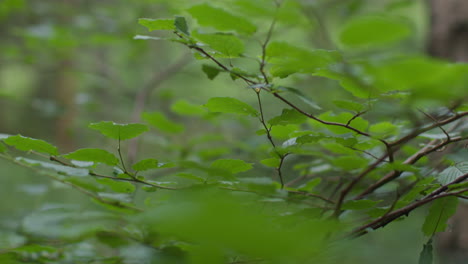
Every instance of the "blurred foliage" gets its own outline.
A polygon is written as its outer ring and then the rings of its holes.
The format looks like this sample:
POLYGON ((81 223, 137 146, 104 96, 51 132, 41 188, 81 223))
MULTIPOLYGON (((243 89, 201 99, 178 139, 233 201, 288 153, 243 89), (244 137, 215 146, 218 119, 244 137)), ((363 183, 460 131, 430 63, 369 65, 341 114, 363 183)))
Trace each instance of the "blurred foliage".
MULTIPOLYGON (((52 1, 3 0, 0 4, 0 133, 0 199, 0 263, 376 263, 415 263, 420 255, 427 261, 432 258, 431 236, 445 229, 445 222, 454 211, 458 199, 452 196, 434 201, 427 215, 423 209, 399 218, 385 228, 351 240, 346 236, 361 226, 420 200, 466 174, 468 153, 462 143, 450 141, 466 135, 466 123, 449 122, 441 129, 421 130, 437 122, 466 112, 467 66, 430 58, 423 53, 428 16, 424 2, 409 0, 316 0, 263 0, 189 1, 185 0, 91 1, 84 0, 52 1), (424 155, 413 163, 406 161, 422 149, 445 140, 451 144, 443 158, 424 155), (393 160, 371 167, 374 160, 390 151, 382 142, 396 142, 415 131, 419 132, 401 145, 395 145, 393 160), (363 199, 353 199, 389 173, 402 174, 363 199), (341 201, 340 192, 366 168, 373 170, 341 201)), ((447 191, 464 191, 467 183, 456 182, 447 191)))

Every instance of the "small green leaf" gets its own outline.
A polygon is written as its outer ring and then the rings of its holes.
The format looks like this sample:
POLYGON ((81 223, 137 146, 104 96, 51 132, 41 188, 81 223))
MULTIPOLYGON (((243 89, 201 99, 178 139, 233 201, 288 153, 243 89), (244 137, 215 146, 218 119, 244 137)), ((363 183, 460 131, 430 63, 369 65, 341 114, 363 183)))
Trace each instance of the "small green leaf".
POLYGON ((220 169, 227 171, 234 174, 247 171, 251 169, 252 169, 252 164, 246 162, 242 160, 234 159, 221 159, 214 161, 210 166, 211 168, 220 169))
POLYGON ((185 17, 181 16, 176 16, 174 21, 174 25, 176 29, 180 32, 186 34, 184 35, 190 36, 190 32, 189 32, 187 23, 185 17))
POLYGON ((172 19, 154 19, 144 18, 140 18, 138 21, 140 25, 142 25, 146 27, 149 31, 158 30, 175 30, 176 28, 174 24, 174 20, 172 19))
POLYGON ((342 209, 347 210, 361 210, 370 209, 376 206, 380 201, 366 200, 352 200, 345 202, 342 207, 342 209))
POLYGON ((198 22, 202 26, 212 27, 219 30, 226 31, 233 30, 245 34, 250 35, 256 31, 256 27, 251 23, 247 20, 241 17, 236 16, 228 12, 223 9, 216 8, 208 4, 199 4, 201 5, 196 5, 190 8, 188 11, 198 22))
POLYGON ((433 254, 432 237, 425 245, 424 243, 423 249, 420 254, 419 260, 418 264, 432 264, 433 262, 433 254))
POLYGON ((207 113, 206 109, 199 105, 193 104, 185 100, 181 99, 171 105, 171 111, 180 115, 195 116, 202 116, 207 113))
POLYGON ((258 112, 254 108, 247 104, 234 98, 228 97, 216 97, 208 99, 208 101, 204 106, 208 108, 212 112, 232 113, 241 114, 245 115, 258 116, 258 112))
POLYGON ((429 209, 429 213, 426 218, 422 228, 423 233, 427 236, 432 237, 435 233, 444 231, 446 229, 448 220, 456 211, 458 203, 458 198, 450 196, 446 197, 440 198, 434 201, 429 209))
POLYGON ((266 166, 276 168, 278 168, 280 163, 280 160, 281 159, 273 157, 275 158, 270 158, 261 160, 260 162, 266 166))
POLYGON ((119 193, 132 193, 135 191, 135 187, 132 183, 128 182, 114 180, 110 179, 102 178, 96 178, 97 182, 108 187, 113 191, 119 193))
POLYGON ((207 76, 210 80, 213 80, 222 70, 219 69, 219 67, 214 67, 210 65, 204 64, 202 66, 202 70, 207 76))
POLYGON ((311 180, 299 187, 299 190, 303 190, 308 192, 312 192, 315 187, 321 183, 321 178, 316 178, 311 180))
POLYGON ((382 16, 366 16, 364 17, 359 17, 348 22, 344 27, 340 34, 340 41, 347 46, 352 47, 359 47, 380 46, 397 42, 407 37, 411 32, 409 26, 401 18, 397 18, 382 16))
POLYGON ((138 123, 130 124, 120 124, 109 121, 101 121, 103 122, 93 123, 89 124, 89 128, 97 130, 105 136, 113 139, 124 140, 130 139, 136 137, 145 132, 149 130, 147 126, 143 124, 136 124, 138 123))
POLYGON ((269 120, 268 123, 271 125, 281 125, 296 124, 300 124, 306 121, 307 117, 297 111, 293 109, 283 109, 282 114, 269 120))
POLYGON ((159 112, 145 112, 143 113, 142 114, 142 119, 144 120, 153 126, 164 132, 171 133, 180 133, 184 131, 185 129, 184 125, 174 122, 168 119, 163 113, 159 112))
POLYGON ((16 148, 16 149, 24 151, 35 151, 52 155, 56 155, 58 154, 57 147, 54 146, 42 140, 26 137, 19 135, 14 135, 16 136, 11 136, 3 140, 5 143, 16 148))
POLYGON ((83 161, 87 161, 98 162, 110 165, 117 165, 119 162, 118 158, 113 154, 105 150, 101 149, 87 148, 83 148, 85 149, 80 149, 75 151, 68 154, 63 155, 65 158, 74 160, 83 161))
POLYGON ((145 159, 135 163, 132 167, 132 169, 136 171, 143 171, 151 169, 166 168, 171 167, 174 165, 171 163, 161 163, 157 161, 159 160, 153 159, 145 159))

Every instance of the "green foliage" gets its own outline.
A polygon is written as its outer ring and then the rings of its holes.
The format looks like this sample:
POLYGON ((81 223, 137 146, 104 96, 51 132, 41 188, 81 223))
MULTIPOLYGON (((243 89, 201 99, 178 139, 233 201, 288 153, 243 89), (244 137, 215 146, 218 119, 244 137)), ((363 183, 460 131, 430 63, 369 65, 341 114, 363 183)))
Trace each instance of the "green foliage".
MULTIPOLYGON (((393 232, 397 220, 404 224, 417 219, 424 205, 430 206, 421 233, 429 237, 444 230, 460 199, 465 199, 468 192, 468 164, 466 160, 466 88, 468 65, 427 57, 413 47, 416 42, 416 22, 401 12, 412 0, 374 4, 369 1, 337 1, 331 9, 325 1, 234 0, 214 3, 195 3, 184 1, 158 1, 157 10, 145 1, 126 6, 116 4, 124 13, 105 8, 90 9, 91 15, 73 16, 75 9, 30 28, 16 27, 2 47, 7 61, 17 56, 32 65, 60 57, 60 64, 43 66, 38 75, 56 68, 57 98, 76 98, 53 103, 37 98, 45 117, 60 119, 60 124, 39 125, 48 128, 37 138, 46 138, 60 148, 36 138, 0 134, 0 161, 33 174, 34 181, 21 181, 21 174, 8 168, 1 172, 7 184, 18 177, 18 185, 4 189, 9 202, 2 203, 0 210, 7 210, 0 220, 0 263, 105 263, 120 264, 143 263, 371 263, 359 249, 362 240, 351 240, 368 234, 373 240, 380 236, 380 228, 393 232), (73 125, 89 122, 87 118, 71 120, 75 106, 87 114, 121 122, 104 121, 88 124, 111 141, 93 134, 91 140, 94 148, 75 148, 88 140, 87 133, 73 125), (133 5, 157 17, 128 22, 127 17, 134 19, 133 5), (11 191, 24 193, 27 202, 17 206, 22 200, 8 197, 11 191), (125 37, 147 29, 152 35, 136 35, 133 41, 125 37), (196 60, 187 66, 187 57, 184 50, 191 51, 196 60), (75 75, 79 69, 89 69, 91 73, 75 75), (49 185, 36 175, 47 177, 54 183, 49 185), (90 198, 88 202, 78 200, 74 194, 90 198), (25 54, 35 55, 37 61, 29 61, 25 54), (75 142, 66 141, 73 136, 80 138, 75 142), (75 22, 77 29, 66 31, 75 22), (59 198, 49 202, 49 194, 59 198)), ((423 247, 418 263, 431 263, 433 258, 431 238, 423 247)), ((46 81, 25 73, 31 80, 17 82, 18 86, 46 81)), ((33 3, 38 18, 49 4, 33 3)), ((28 87, 15 94, 19 101, 28 98, 28 87)), ((11 7, 16 4, 9 0, 7 9, 0 8, 0 20, 11 7)), ((11 75, 12 70, 0 68, 0 76, 11 75)), ((412 262, 416 262, 418 249, 411 248, 412 262)), ((18 110, 8 102, 6 110, 14 112, 18 110)), ((6 87, 16 87, 12 80, 7 80, 6 87)), ((36 130, 35 120, 31 120, 30 129, 36 130)))

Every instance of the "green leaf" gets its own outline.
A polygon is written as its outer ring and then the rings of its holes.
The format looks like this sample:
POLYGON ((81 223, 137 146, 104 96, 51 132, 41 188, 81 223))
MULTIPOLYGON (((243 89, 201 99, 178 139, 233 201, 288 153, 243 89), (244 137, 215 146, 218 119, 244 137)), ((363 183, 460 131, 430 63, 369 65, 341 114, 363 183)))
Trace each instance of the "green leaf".
POLYGON ((184 131, 185 129, 184 125, 174 122, 168 119, 163 113, 159 112, 146 112, 142 113, 142 119, 144 120, 153 126, 159 129, 160 131, 170 133, 180 133, 184 131))
POLYGON ((423 249, 420 254, 418 264, 432 264, 433 262, 433 254, 432 237, 425 245, 424 243, 423 249))
POLYGON ((342 209, 347 210, 362 210, 374 208, 380 201, 366 200, 351 200, 346 202, 342 205, 342 209))
POLYGON ((221 72, 223 71, 218 67, 214 67, 210 65, 204 64, 202 66, 202 70, 207 76, 210 80, 212 80, 221 72))
POLYGON ((301 124, 307 120, 307 117, 300 113, 294 109, 283 109, 281 115, 273 118, 267 122, 271 125, 280 125, 297 124, 301 124))
POLYGON ((408 24, 404 22, 401 18, 397 18, 384 16, 361 16, 363 17, 358 17, 347 22, 341 32, 339 38, 342 43, 349 47, 357 48, 370 47, 374 46, 376 47, 394 43, 403 39, 410 35, 411 31, 408 24))
POLYGON ((132 166, 132 169, 136 171, 143 171, 151 169, 166 168, 171 167, 174 165, 171 163, 162 163, 158 162, 158 160, 149 158, 151 159, 145 159, 140 161, 136 163, 132 166))
POLYGON ((315 109, 320 110, 322 109, 317 103, 309 98, 303 93, 298 89, 290 87, 278 86, 279 87, 275 87, 275 89, 280 90, 285 90, 292 93, 298 97, 304 102, 310 106, 315 109))
POLYGON ((208 4, 199 4, 201 5, 196 5, 190 8, 188 11, 198 22, 200 25, 210 27, 223 31, 228 31, 232 30, 241 33, 249 35, 256 31, 256 26, 251 23, 247 20, 241 17, 236 16, 228 12, 223 9, 216 8, 208 4))
POLYGON ((118 158, 113 154, 105 150, 101 149, 87 148, 83 148, 85 149, 80 149, 70 153, 63 155, 65 158, 74 160, 83 161, 87 161, 98 162, 110 165, 117 165, 119 162, 118 158))
POLYGON ((343 109, 355 112, 360 112, 362 111, 364 107, 363 104, 357 103, 352 101, 340 100, 334 100, 333 103, 334 104, 338 107, 342 109, 343 109))
POLYGON ((321 182, 321 178, 317 178, 313 179, 304 184, 299 187, 299 190, 303 190, 308 192, 312 192, 314 188, 320 184, 321 182))
POLYGON ((280 159, 275 157, 272 158, 264 159, 260 161, 260 162, 266 166, 276 168, 278 168, 280 163, 280 159))
POLYGON ((332 162, 334 165, 346 170, 351 170, 358 169, 362 168, 368 164, 367 160, 358 156, 345 156, 334 159, 332 162))
POLYGON ((429 209, 429 213, 426 218, 422 228, 423 233, 427 236, 432 237, 435 233, 444 231, 446 229, 448 220, 456 211, 458 203, 458 198, 449 196, 450 197, 446 197, 440 198, 434 201, 429 209))
POLYGON ((52 170, 59 173, 66 174, 72 176, 88 176, 89 174, 89 170, 84 168, 75 168, 56 164, 37 160, 30 159, 22 157, 15 158, 19 161, 21 161, 31 165, 38 165, 44 168, 52 170))
POLYGON ((294 73, 314 73, 320 69, 329 65, 340 61, 341 57, 340 53, 333 51, 317 49, 315 50, 308 50, 290 45, 284 42, 271 42, 267 48, 266 53, 272 66, 269 72, 274 76, 284 78, 294 73))
POLYGON ((448 184, 453 181, 457 178, 463 175, 468 172, 468 162, 460 162, 454 166, 450 166, 440 173, 438 180, 442 185, 448 184))
POLYGON ((251 169, 252 169, 252 163, 248 163, 242 160, 234 159, 221 159, 214 161, 210 166, 210 168, 221 169, 227 171, 234 174, 247 171, 251 169))
POLYGON ((101 121, 103 122, 93 123, 89 124, 89 128, 97 130, 105 136, 113 139, 124 140, 130 139, 136 137, 145 132, 149 130, 147 126, 143 124, 136 124, 138 123, 130 124, 120 124, 109 121, 101 121))
POLYGON ((231 34, 218 33, 212 34, 205 34, 194 32, 194 37, 198 40, 208 45, 213 49, 223 54, 229 58, 238 57, 244 52, 244 44, 242 40, 235 36, 231 34))
POLYGON ((396 135, 398 132, 398 127, 392 123, 388 122, 381 122, 370 126, 369 128, 369 132, 374 135, 377 136, 381 137, 392 136, 396 136, 396 135))
POLYGON ((190 36, 190 34, 187 23, 185 17, 181 16, 176 16, 174 21, 174 25, 177 30, 178 31, 188 36, 190 36))
POLYGON ((58 153, 57 147, 54 146, 42 140, 26 137, 20 135, 16 135, 14 136, 10 136, 2 141, 6 142, 5 143, 16 148, 16 149, 24 151, 35 151, 52 155, 57 155, 58 153))
POLYGON ((112 179, 100 178, 96 178, 97 182, 108 187, 113 191, 119 193, 132 193, 135 191, 135 187, 132 183, 128 182, 114 180, 112 179))
MULTIPOLYGON (((329 111, 318 116, 319 119, 329 122, 333 122, 337 123, 346 124, 355 116, 348 112, 343 112, 337 115, 335 115, 329 111)), ((317 126, 326 128, 334 133, 339 134, 345 134, 350 133, 353 131, 344 127, 328 125, 325 125, 312 120, 311 122, 316 123, 317 126)), ((350 122, 350 126, 357 129, 361 131, 366 131, 368 127, 368 121, 360 117, 356 117, 350 122)))
POLYGON ((1 142, 0 143, 0 153, 6 152, 7 151, 7 147, 1 142))
POLYGON ((176 28, 174 24, 174 20, 172 19, 154 19, 144 18, 140 18, 138 21, 139 24, 145 26, 149 31, 158 30, 175 30, 176 28))
POLYGON ((204 106, 208 108, 212 112, 232 113, 239 114, 254 116, 258 116, 258 112, 254 108, 247 104, 234 98, 228 97, 216 97, 208 99, 208 101, 204 106))
POLYGON ((199 105, 193 104, 183 99, 180 99, 171 105, 171 111, 180 115, 195 116, 202 116, 207 113, 206 109, 199 105))
POLYGON ((369 82, 370 77, 367 76, 360 65, 356 65, 340 63, 336 63, 320 69, 316 71, 313 75, 318 76, 324 77, 333 80, 337 80, 344 89, 349 92, 354 96, 367 99, 376 95, 373 91, 374 87, 369 82))

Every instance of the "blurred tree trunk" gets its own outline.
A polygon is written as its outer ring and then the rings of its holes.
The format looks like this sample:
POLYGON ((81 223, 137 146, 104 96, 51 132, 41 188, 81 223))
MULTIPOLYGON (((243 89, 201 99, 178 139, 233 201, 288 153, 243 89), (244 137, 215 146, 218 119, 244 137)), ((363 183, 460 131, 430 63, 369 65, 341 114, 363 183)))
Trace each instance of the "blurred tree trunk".
MULTIPOLYGON (((431 8, 431 29, 429 43, 429 53, 433 56, 451 60, 457 62, 468 62, 468 0, 433 0, 430 2, 431 8)), ((460 205, 455 216, 451 219, 449 230, 439 235, 438 238, 437 248, 440 258, 440 263, 447 264, 463 264, 468 263, 468 205, 465 203, 460 205)))

